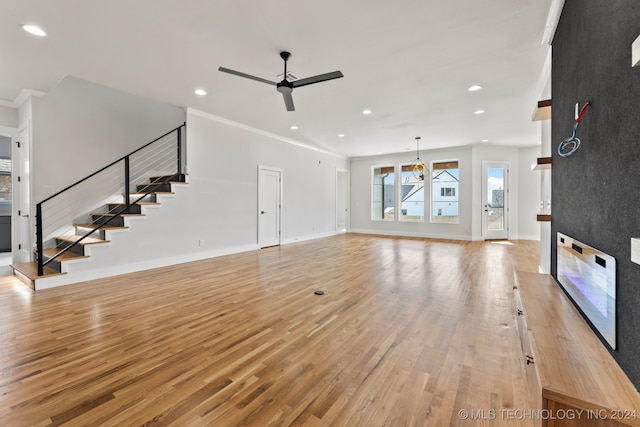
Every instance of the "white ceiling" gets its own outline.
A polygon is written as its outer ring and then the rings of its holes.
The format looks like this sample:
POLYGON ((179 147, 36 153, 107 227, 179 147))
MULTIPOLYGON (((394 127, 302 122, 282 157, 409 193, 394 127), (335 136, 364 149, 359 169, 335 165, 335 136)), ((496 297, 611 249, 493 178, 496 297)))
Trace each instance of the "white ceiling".
POLYGON ((175 105, 191 107, 311 145, 352 157, 415 150, 415 136, 422 136, 421 149, 477 144, 487 138, 492 145, 529 146, 540 142, 540 125, 531 121, 531 113, 539 95, 537 85, 548 48, 541 43, 551 0, 327 0, 310 2, 303 0, 55 0, 3 0, 0 16, 0 99, 11 102, 21 88, 47 92, 67 74, 175 105), (284 66, 279 51, 290 50, 289 71, 302 78, 340 69, 344 78, 294 89, 295 112, 287 112, 281 95, 272 86, 217 71, 222 66, 274 81, 284 66), (38 23, 49 35, 42 39, 26 33, 19 26, 26 23, 38 23), (192 93, 201 86, 209 95, 201 98, 192 93), (466 91, 472 83, 484 86, 479 92, 466 91), (368 116, 360 114, 366 107, 374 112, 368 116), (473 114, 481 108, 486 114, 473 114))

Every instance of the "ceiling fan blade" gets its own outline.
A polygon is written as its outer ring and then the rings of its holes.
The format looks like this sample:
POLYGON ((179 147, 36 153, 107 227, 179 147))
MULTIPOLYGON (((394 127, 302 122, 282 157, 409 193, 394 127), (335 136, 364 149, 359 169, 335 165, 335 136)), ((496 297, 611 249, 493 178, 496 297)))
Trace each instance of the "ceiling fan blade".
POLYGON ((265 83, 275 86, 277 83, 272 81, 261 78, 237 71, 229 69, 223 67, 219 67, 219 71, 235 75, 246 78, 265 83))
POLYGON ((294 88, 325 81, 340 78, 344 75, 339 71, 335 71, 333 72, 327 73, 319 75, 298 80, 291 82, 294 88))
POLYGON ((294 105, 291 93, 289 92, 285 93, 283 93, 283 97, 286 107, 287 111, 295 111, 294 105))

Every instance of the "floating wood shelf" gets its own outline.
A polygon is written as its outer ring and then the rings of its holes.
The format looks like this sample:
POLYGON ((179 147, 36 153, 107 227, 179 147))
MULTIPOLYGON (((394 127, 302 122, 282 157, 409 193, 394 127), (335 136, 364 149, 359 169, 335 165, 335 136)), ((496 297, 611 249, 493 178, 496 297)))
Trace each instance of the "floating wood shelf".
POLYGON ((631 238, 631 261, 637 264, 640 264, 640 238, 631 238))
POLYGON ((539 157, 531 166, 531 170, 537 170, 550 169, 551 167, 552 161, 552 157, 539 157))
POLYGON ((547 120, 551 119, 551 106, 552 102, 550 98, 546 100, 542 100, 538 102, 534 111, 532 115, 532 121, 536 121, 547 120))
POLYGON ((551 214, 537 214, 537 221, 540 222, 550 222, 551 220, 551 214))

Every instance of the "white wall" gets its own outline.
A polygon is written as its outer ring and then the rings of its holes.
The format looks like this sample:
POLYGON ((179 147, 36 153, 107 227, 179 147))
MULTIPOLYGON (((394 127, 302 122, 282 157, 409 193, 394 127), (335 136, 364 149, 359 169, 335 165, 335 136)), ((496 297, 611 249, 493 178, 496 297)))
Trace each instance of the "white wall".
MULTIPOLYGON (((482 160, 508 162, 510 166, 509 223, 509 239, 533 239, 538 238, 530 218, 520 217, 520 205, 529 210, 529 203, 538 203, 539 185, 537 177, 525 175, 530 169, 530 161, 521 178, 522 158, 528 158, 532 153, 528 152, 520 153, 522 149, 510 147, 485 145, 475 145, 450 149, 426 150, 421 152, 421 158, 428 166, 433 161, 458 159, 460 163, 460 180, 459 184, 460 204, 460 224, 446 224, 430 223, 427 216, 424 222, 384 221, 372 221, 371 216, 371 170, 373 166, 388 166, 412 162, 415 158, 410 154, 394 154, 351 159, 351 231, 355 232, 464 240, 482 240, 482 160), (526 199, 527 203, 521 205, 521 201, 526 199)), ((428 205, 430 198, 430 189, 426 189, 425 200, 428 205)))
POLYGON ((536 215, 540 211, 540 207, 539 203, 541 190, 540 185, 540 171, 531 171, 531 164, 536 162, 537 157, 540 157, 540 146, 524 148, 519 150, 519 186, 518 191, 520 195, 519 199, 518 212, 519 238, 527 240, 540 240, 540 226, 536 219, 536 215))
POLYGON ((130 227, 129 231, 110 233, 111 244, 100 247, 91 247, 91 260, 68 264, 68 275, 47 279, 42 288, 212 257, 227 254, 258 249, 257 235, 258 165, 275 167, 283 170, 282 219, 282 244, 336 234, 336 169, 348 169, 348 159, 309 148, 273 135, 191 109, 187 112, 187 127, 188 185, 176 186, 176 195, 162 197, 161 206, 146 210, 147 217, 126 220, 130 227))
MULTIPOLYGON (((551 222, 539 222, 540 234, 540 256, 539 273, 550 274, 551 270, 551 248, 552 244, 551 227, 551 222)), ((539 171, 541 184, 540 197, 540 201, 545 203, 544 213, 552 213, 553 206, 550 209, 548 204, 551 199, 552 181, 552 173, 551 169, 539 171)), ((552 87, 551 74, 551 56, 552 48, 549 47, 547 58, 539 83, 541 100, 547 99, 551 99, 551 91, 552 87)), ((554 145, 551 139, 551 120, 541 121, 541 157, 548 157, 552 156, 552 150, 557 149, 557 145, 554 145)))
POLYGON ((285 243, 321 235, 334 234, 336 226, 336 168, 348 169, 348 160, 343 157, 289 143, 279 137, 193 110, 188 111, 187 126, 190 191, 198 202, 198 210, 189 212, 202 217, 196 228, 200 230, 212 230, 210 236, 224 245, 233 244, 257 244, 257 201, 258 165, 274 167, 283 170, 282 215, 282 239, 285 243))
POLYGON ((33 98, 31 146, 33 171, 32 178, 32 201, 37 202, 58 191, 182 124, 185 119, 185 112, 180 108, 143 98, 71 76, 67 76, 47 94, 40 98, 33 98))
POLYGON ((18 127, 18 109, 10 107, 0 105, 0 126, 14 127, 18 127))

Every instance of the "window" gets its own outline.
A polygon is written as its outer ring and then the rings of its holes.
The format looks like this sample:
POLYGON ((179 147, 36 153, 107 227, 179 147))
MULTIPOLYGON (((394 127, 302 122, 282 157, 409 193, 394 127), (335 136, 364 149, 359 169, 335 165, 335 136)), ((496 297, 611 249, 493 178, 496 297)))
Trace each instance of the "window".
POLYGON ((400 214, 400 220, 407 221, 415 221, 419 222, 424 221, 425 210, 424 187, 424 181, 415 177, 413 173, 413 165, 401 165, 401 175, 400 214))
POLYGON ((386 166, 382 167, 373 167, 373 173, 372 220, 384 220, 393 221, 395 218, 395 171, 393 166, 386 166))
POLYGON ((446 196, 448 197, 455 196, 455 187, 444 187, 442 188, 441 189, 441 196, 446 196))
POLYGON ((458 192, 459 168, 458 161, 441 161, 432 163, 432 199, 431 222, 436 223, 459 223, 459 201, 458 192))

